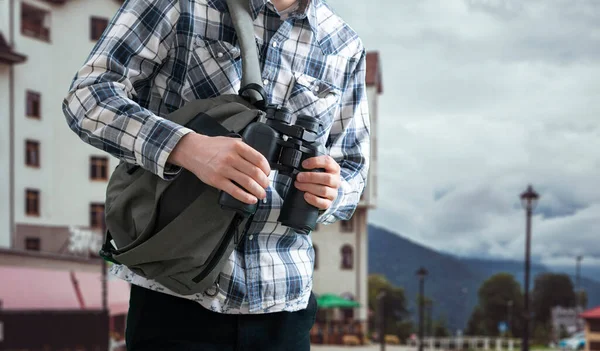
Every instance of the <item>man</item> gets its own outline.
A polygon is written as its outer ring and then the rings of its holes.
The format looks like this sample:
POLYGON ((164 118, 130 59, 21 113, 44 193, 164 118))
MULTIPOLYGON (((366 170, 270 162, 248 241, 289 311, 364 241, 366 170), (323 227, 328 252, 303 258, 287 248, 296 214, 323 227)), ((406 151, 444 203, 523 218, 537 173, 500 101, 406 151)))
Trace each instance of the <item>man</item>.
POLYGON ((321 139, 327 145, 328 155, 306 160, 305 169, 324 168, 327 172, 303 172, 294 185, 273 171, 263 156, 236 138, 210 137, 198 134, 163 118, 190 100, 238 93, 241 72, 240 52, 224 0, 129 0, 124 3, 76 76, 62 106, 68 125, 82 140, 126 162, 139 165, 164 179, 172 179, 184 167, 203 181, 247 203, 260 203, 252 224, 220 274, 217 295, 179 296, 154 282, 137 275, 123 266, 114 266, 110 272, 132 284, 126 336, 129 350, 309 350, 309 333, 316 316, 316 300, 311 292, 314 255, 311 236, 300 234, 277 223, 277 216, 287 190, 292 185, 305 192, 305 201, 321 209, 318 223, 327 224, 351 218, 365 185, 368 168, 369 140, 369 119, 365 88, 365 50, 356 33, 337 17, 323 0, 249 0, 268 102, 288 107, 294 115, 301 113, 318 117, 323 124, 321 139), (234 181, 243 186, 247 192, 233 185, 234 181))

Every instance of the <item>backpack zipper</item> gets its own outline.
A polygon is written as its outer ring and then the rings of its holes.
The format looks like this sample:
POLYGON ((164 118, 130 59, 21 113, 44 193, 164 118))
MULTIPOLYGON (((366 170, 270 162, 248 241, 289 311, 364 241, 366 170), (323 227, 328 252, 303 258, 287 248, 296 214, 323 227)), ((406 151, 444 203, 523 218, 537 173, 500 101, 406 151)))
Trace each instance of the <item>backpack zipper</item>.
MULTIPOLYGON (((225 237, 221 244, 218 248, 217 251, 206 267, 202 272, 192 279, 193 283, 197 283, 204 279, 212 270, 220 260, 229 244, 234 234, 237 238, 237 234, 239 230, 238 226, 244 218, 242 216, 236 213, 232 221, 229 226, 225 237)), ((248 220, 248 224, 252 221, 248 220)))

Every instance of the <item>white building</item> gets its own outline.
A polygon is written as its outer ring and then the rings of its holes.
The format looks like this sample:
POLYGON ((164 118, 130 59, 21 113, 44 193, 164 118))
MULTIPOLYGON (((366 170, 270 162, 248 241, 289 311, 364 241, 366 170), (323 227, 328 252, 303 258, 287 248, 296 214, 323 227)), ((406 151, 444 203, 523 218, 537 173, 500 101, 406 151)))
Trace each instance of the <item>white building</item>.
POLYGON ((371 130, 371 143, 370 168, 368 183, 359 206, 350 220, 338 222, 332 225, 324 226, 319 226, 313 234, 313 242, 315 247, 316 263, 314 278, 314 290, 316 294, 324 294, 329 293, 343 296, 361 303, 361 307, 354 310, 349 310, 337 315, 338 319, 352 318, 366 323, 368 314, 368 291, 367 287, 368 263, 368 238, 368 211, 377 205, 377 117, 378 97, 382 91, 382 84, 379 57, 378 52, 370 52, 367 56, 367 76, 366 80, 370 114, 371 130))
POLYGON ((118 9, 121 2, 114 0, 6 0, 0 2, 0 33, 5 40, 5 45, 0 44, 0 120, 3 126, 0 130, 0 222, 0 247, 39 249, 43 251, 61 251, 69 235, 69 226, 84 228, 98 228, 102 214, 105 191, 109 170, 116 165, 116 160, 96 149, 82 143, 66 124, 61 108, 61 103, 75 73, 83 63, 108 21, 118 9))
MULTIPOLYGON (((0 247, 55 252, 64 252, 67 248, 71 228, 99 230, 107 180, 117 160, 82 142, 66 125, 61 108, 61 102, 75 72, 79 69, 109 20, 118 9, 122 1, 114 0, 6 0, 0 2, 0 149, 0 247)), ((377 99, 382 90, 378 53, 369 53, 367 59, 367 81, 372 133, 371 168, 367 189, 359 207, 350 221, 319 228, 313 235, 316 248, 315 292, 345 295, 360 302, 363 307, 355 311, 354 318, 365 321, 367 317, 367 212, 377 204, 377 99)))

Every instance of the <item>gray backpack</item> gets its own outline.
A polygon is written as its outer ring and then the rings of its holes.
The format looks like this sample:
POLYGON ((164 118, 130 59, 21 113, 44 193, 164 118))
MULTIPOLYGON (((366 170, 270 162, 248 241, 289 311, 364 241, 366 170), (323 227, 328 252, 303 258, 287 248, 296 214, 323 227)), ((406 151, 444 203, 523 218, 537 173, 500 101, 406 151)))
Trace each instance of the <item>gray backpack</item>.
MULTIPOLYGON (((107 185, 105 218, 106 226, 105 239, 100 254, 106 260, 126 266, 137 274, 156 281, 174 292, 184 295, 203 293, 213 296, 218 292, 218 275, 252 218, 252 214, 237 211, 218 205, 222 192, 202 182, 192 173, 184 169, 174 180, 166 181, 141 167, 122 162, 115 169, 107 185)), ((261 77, 252 21, 249 14, 248 0, 226 0, 239 41, 242 54, 242 88, 237 95, 233 94, 193 101, 166 117, 168 119, 202 134, 212 136, 237 136, 249 124, 265 115, 263 109, 266 98, 261 83, 261 77)))

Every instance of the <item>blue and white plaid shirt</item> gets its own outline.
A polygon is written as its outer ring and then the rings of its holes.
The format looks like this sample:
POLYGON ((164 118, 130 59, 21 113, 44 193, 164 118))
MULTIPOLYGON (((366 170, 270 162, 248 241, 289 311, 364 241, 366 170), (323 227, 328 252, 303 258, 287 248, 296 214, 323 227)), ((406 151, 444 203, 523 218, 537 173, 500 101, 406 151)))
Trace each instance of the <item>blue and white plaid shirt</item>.
MULTIPOLYGON (((190 100, 237 93, 240 86, 241 65, 240 52, 224 0, 135 0, 124 3, 76 76, 62 106, 69 126, 83 141, 124 161, 138 165, 166 179, 176 176, 178 168, 166 162, 170 153, 181 137, 191 131, 163 118, 190 100)), ((300 0, 299 7, 283 20, 269 0, 249 0, 251 7, 265 88, 269 102, 287 106, 294 112, 320 117, 325 127, 322 136, 330 154, 341 166, 342 184, 334 204, 319 217, 319 223, 327 224, 351 218, 366 183, 369 149, 369 118, 365 84, 366 52, 358 35, 321 0, 300 0)), ((272 171, 266 201, 262 203, 245 238, 231 256, 220 277, 220 291, 216 297, 199 294, 182 297, 192 299, 215 311, 225 313, 258 313, 299 310, 306 307, 312 286, 314 255, 311 236, 299 234, 277 222, 278 214, 285 194, 290 185, 289 179, 272 171)), ((135 274, 125 267, 117 265, 111 269, 112 273, 134 284, 171 294, 166 288, 135 274)))

